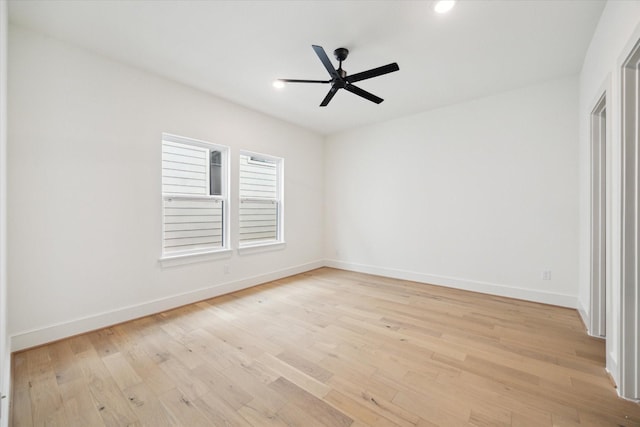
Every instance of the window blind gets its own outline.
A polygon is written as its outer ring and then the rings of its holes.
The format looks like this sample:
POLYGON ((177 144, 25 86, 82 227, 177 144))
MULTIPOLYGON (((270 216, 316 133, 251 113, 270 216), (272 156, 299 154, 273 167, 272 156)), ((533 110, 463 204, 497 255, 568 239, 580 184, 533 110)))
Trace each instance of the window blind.
POLYGON ((261 159, 257 160, 250 155, 240 155, 239 181, 240 197, 239 217, 240 221, 239 233, 240 242, 245 244, 278 239, 278 211, 279 207, 278 200, 278 172, 275 162, 261 159))
POLYGON ((223 201, 215 199, 176 198, 166 197, 164 201, 164 233, 163 240, 165 253, 211 248, 217 248, 222 246, 222 239, 223 201))
POLYGON ((178 194, 205 195, 209 194, 209 152, 206 148, 167 141, 163 141, 162 164, 162 190, 164 194, 178 194))

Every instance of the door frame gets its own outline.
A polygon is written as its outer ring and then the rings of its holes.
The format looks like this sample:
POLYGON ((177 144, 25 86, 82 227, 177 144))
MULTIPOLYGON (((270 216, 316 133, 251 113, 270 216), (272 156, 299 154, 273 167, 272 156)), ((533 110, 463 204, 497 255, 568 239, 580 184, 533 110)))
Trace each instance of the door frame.
POLYGON ((640 237, 638 236, 640 216, 640 208, 638 204, 640 199, 639 182, 640 160, 640 38, 638 38, 621 65, 621 134, 622 168, 621 269, 620 318, 621 327, 620 334, 620 394, 627 399, 640 399, 640 326, 637 320, 640 313, 639 265, 640 261, 640 237))
POLYGON ((595 104, 590 117, 591 182, 590 231, 590 292, 589 331, 591 335, 604 338, 606 334, 606 318, 607 290, 609 270, 607 263, 608 254, 607 245, 609 233, 608 226, 607 202, 609 193, 608 188, 608 143, 607 108, 607 94, 605 90, 595 104))

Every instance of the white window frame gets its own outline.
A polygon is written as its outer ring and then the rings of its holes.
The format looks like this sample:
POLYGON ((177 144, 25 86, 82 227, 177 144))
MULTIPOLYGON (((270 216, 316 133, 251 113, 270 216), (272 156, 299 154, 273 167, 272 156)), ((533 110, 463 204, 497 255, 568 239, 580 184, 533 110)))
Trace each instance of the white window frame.
MULTIPOLYGON (((221 254, 230 252, 229 226, 230 211, 229 194, 229 179, 230 147, 205 141, 166 133, 162 133, 161 151, 164 141, 204 148, 210 151, 219 151, 221 155, 221 195, 202 195, 186 194, 182 195, 173 193, 169 194, 162 192, 162 216, 161 253, 160 260, 168 260, 210 254, 221 254), (220 200, 222 203, 222 243, 220 247, 212 248, 202 248, 189 250, 165 252, 164 245, 165 228, 164 211, 164 202, 169 199, 196 200, 208 199, 211 200, 220 200)), ((209 171, 209 167, 206 170, 206 181, 210 186, 209 171)), ((162 187, 162 166, 161 168, 161 189, 162 187)))
MULTIPOLYGON (((249 163, 260 163, 252 158, 264 159, 275 164, 276 172, 276 196, 273 200, 277 207, 276 226, 276 238, 272 240, 263 240, 254 242, 244 243, 240 240, 239 229, 238 232, 238 249, 256 248, 280 246, 285 243, 284 236, 284 162, 283 158, 256 152, 241 150, 238 159, 238 177, 240 177, 240 160, 241 156, 250 156, 249 163)), ((244 198, 239 196, 239 206, 241 207, 243 202, 260 200, 258 201, 270 200, 263 198, 258 199, 250 198, 244 198)), ((238 230, 240 227, 239 210, 238 212, 238 230)), ((238 187, 238 195, 240 190, 238 187)))

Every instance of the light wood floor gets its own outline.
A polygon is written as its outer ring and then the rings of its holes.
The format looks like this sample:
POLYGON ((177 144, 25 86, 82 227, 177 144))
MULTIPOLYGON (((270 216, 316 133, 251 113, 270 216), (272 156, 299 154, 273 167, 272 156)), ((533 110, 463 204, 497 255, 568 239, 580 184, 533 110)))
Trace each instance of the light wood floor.
POLYGON ((587 336, 574 310, 323 268, 279 281, 15 354, 13 365, 12 426, 110 426, 299 426, 304 427, 421 426, 509 426, 640 425, 640 405, 617 398, 614 388, 604 371, 604 342, 587 336))

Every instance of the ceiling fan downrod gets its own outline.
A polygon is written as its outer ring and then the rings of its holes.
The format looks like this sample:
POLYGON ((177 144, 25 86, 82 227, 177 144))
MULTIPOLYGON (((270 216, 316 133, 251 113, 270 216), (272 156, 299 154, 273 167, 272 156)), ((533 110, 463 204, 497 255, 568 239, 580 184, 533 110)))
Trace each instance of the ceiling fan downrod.
POLYGON ((347 75, 346 71, 342 69, 342 62, 347 59, 349 52, 349 50, 345 48, 341 47, 334 50, 334 55, 339 62, 339 66, 337 70, 336 70, 340 76, 340 77, 344 79, 347 75))

